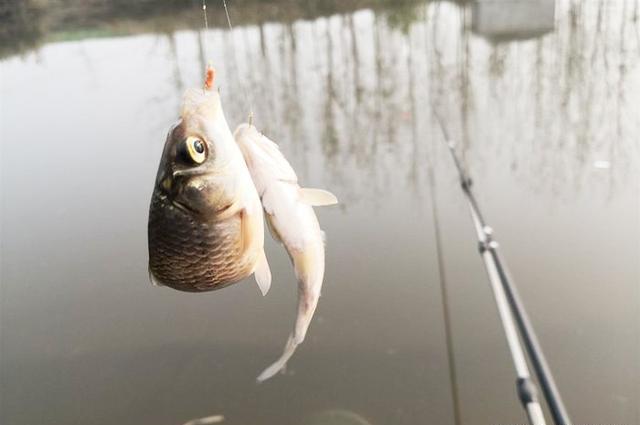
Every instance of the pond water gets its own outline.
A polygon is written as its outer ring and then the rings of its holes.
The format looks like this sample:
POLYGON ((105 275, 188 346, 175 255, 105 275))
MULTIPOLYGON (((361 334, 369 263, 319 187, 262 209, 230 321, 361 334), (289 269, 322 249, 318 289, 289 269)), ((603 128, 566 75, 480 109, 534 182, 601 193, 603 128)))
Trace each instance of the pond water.
MULTIPOLYGON (((454 424, 454 416, 443 321, 442 280, 447 286, 461 423, 468 424, 525 424, 514 388, 515 376, 462 193, 434 117, 434 108, 442 115, 474 180, 478 200, 502 247, 574 423, 640 425, 640 29, 638 1, 609 0, 597 2, 548 2, 533 29, 516 20, 519 31, 488 28, 478 17, 491 17, 491 9, 448 2, 349 2, 304 8, 294 1, 230 3, 235 29, 225 30, 220 8, 210 7, 211 30, 203 31, 198 1, 152 16, 126 5, 102 24, 100 12, 85 6, 88 21, 74 26, 61 18, 77 1, 38 11, 44 29, 27 38, 19 31, 6 33, 0 62, 1 212, 0 421, 4 424, 181 424, 196 417, 223 415, 225 424, 454 424), (245 119, 251 103, 257 127, 280 144, 305 186, 328 188, 340 198, 340 206, 316 209, 327 238, 327 270, 322 297, 306 341, 291 360, 286 373, 257 386, 256 375, 279 355, 294 320, 296 300, 294 274, 284 250, 268 237, 266 244, 274 278, 271 292, 263 299, 252 279, 211 294, 187 294, 148 284, 146 228, 149 200, 166 131, 176 119, 184 88, 200 85, 205 62, 215 64, 227 118, 233 128, 245 119)), ((497 23, 510 19, 509 9, 503 9, 497 23)))

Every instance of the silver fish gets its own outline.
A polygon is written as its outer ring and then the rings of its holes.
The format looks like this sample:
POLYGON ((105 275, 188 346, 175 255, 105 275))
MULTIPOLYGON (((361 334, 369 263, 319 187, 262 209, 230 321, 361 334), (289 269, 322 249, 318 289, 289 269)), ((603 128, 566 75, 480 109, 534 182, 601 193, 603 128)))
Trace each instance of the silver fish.
POLYGON ((280 150, 277 144, 258 132, 253 125, 243 124, 234 132, 234 136, 243 154, 255 186, 259 193, 269 226, 275 239, 283 244, 293 263, 298 285, 298 311, 294 328, 288 339, 282 356, 258 376, 257 381, 265 381, 284 368, 298 345, 303 342, 317 305, 323 283, 325 259, 324 233, 320 227, 312 206, 332 205, 338 202, 334 195, 324 190, 303 188, 299 186, 295 172, 280 150))

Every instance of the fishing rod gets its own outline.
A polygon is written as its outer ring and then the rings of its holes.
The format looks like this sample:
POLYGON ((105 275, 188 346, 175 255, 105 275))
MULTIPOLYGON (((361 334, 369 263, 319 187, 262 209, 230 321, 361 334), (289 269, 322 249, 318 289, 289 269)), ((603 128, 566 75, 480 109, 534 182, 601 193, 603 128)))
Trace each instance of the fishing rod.
POLYGON ((519 330, 553 420, 556 425, 571 425, 571 422, 543 352, 517 290, 510 277, 503 260, 498 250, 499 244, 493 237, 493 229, 486 224, 472 191, 472 181, 458 157, 443 121, 434 107, 433 109, 437 120, 458 173, 461 186, 467 200, 479 243, 479 248, 490 282, 517 376, 516 385, 518 396, 532 425, 546 425, 545 418, 537 396, 537 387, 532 379, 524 352, 517 331, 519 330))

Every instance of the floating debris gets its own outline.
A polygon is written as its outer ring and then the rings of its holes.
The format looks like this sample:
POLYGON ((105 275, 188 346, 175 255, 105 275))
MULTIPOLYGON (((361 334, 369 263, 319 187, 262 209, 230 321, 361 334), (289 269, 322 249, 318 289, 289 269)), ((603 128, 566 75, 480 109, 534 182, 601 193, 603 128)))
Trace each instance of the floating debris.
POLYGON ((184 425, 206 425, 220 423, 224 421, 224 416, 222 415, 214 415, 206 417, 191 420, 185 423, 184 425))

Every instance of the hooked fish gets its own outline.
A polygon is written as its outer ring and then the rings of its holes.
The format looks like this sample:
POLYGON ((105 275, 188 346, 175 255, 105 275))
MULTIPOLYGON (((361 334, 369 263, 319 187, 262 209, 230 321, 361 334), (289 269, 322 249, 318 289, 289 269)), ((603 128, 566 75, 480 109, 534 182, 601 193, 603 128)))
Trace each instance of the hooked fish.
POLYGON ((219 289, 234 283, 253 273, 263 295, 269 290, 271 274, 264 250, 264 228, 262 206, 242 154, 235 141, 225 118, 219 94, 213 87, 213 68, 208 70, 204 89, 188 89, 185 94, 179 121, 168 132, 155 183, 150 205, 148 227, 149 272, 152 282, 182 291, 199 292, 219 289))
POLYGON ((281 357, 258 376, 257 381, 263 381, 273 376, 285 367, 287 362, 294 353, 297 346, 303 342, 317 305, 324 277, 325 257, 324 236, 312 207, 336 204, 338 202, 335 196, 329 192, 320 189, 300 188, 295 172, 280 150, 277 144, 258 132, 254 126, 242 123, 233 134, 242 152, 255 186, 260 196, 268 224, 274 238, 283 244, 293 264, 298 284, 298 310, 294 328, 288 339, 281 357))

